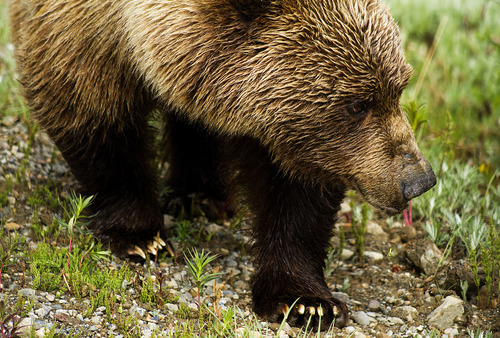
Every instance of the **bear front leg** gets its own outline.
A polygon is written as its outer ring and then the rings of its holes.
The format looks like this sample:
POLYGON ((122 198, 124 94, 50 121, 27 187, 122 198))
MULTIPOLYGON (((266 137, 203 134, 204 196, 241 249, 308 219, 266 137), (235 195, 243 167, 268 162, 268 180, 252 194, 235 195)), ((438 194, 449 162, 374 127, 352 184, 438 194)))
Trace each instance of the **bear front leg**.
POLYGON ((281 321, 286 310, 291 310, 287 321, 293 325, 315 327, 320 324, 322 329, 328 328, 333 321, 337 327, 343 327, 348 321, 348 311, 346 305, 333 297, 325 282, 323 271, 335 216, 344 195, 344 187, 324 187, 309 185, 287 178, 270 160, 262 150, 256 153, 246 154, 242 163, 241 175, 245 175, 247 198, 250 206, 255 215, 253 226, 254 246, 256 253, 256 272, 252 287, 255 312, 270 321, 281 321))
POLYGON ((47 130, 64 156, 81 187, 81 193, 95 196, 88 214, 94 215, 89 226, 95 235, 113 250, 118 256, 137 255, 144 257, 147 251, 154 254, 159 247, 165 245, 161 237, 163 233, 163 216, 157 199, 156 186, 156 175, 151 162, 151 150, 150 137, 146 122, 138 119, 133 126, 127 125, 119 129, 113 125, 100 129, 90 125, 82 126, 77 130, 47 130))

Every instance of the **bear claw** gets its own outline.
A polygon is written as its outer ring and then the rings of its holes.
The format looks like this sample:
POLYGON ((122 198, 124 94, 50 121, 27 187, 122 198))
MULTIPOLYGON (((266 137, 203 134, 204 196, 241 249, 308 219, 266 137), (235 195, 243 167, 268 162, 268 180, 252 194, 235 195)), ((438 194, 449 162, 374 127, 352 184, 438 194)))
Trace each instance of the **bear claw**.
POLYGON ((286 304, 284 304, 282 308, 282 311, 284 315, 287 315, 289 313, 290 309, 288 305, 286 304))
POLYGON ((161 238, 159 232, 150 243, 148 241, 147 247, 145 251, 137 245, 127 251, 128 256, 139 256, 143 259, 146 259, 146 253, 149 253, 153 255, 157 255, 161 250, 166 249, 173 257, 173 251, 169 244, 167 243, 161 238))
POLYGON ((131 256, 132 256, 136 255, 142 257, 140 258, 146 259, 146 255, 145 253, 139 246, 135 245, 135 246, 127 251, 127 254, 131 256))
POLYGON ((333 305, 332 309, 333 313, 333 314, 335 317, 339 316, 340 312, 340 311, 337 306, 333 305))
POLYGON ((342 328, 347 324, 348 318, 348 310, 346 306, 339 301, 334 299, 330 300, 323 300, 314 299, 310 300, 303 300, 293 305, 283 302, 278 305, 273 315, 268 315, 266 319, 272 321, 281 321, 284 317, 288 323, 293 326, 307 326, 325 329, 327 329, 333 322, 336 327, 342 328))

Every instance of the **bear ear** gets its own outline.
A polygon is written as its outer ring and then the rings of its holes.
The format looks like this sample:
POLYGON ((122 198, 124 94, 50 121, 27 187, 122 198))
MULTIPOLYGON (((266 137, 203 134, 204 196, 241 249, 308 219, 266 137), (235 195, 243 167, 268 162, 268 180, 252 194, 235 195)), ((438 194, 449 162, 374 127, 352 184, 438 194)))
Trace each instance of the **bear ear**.
POLYGON ((242 21, 247 22, 251 22, 263 14, 266 13, 271 3, 271 0, 229 0, 229 2, 233 7, 239 14, 242 21))

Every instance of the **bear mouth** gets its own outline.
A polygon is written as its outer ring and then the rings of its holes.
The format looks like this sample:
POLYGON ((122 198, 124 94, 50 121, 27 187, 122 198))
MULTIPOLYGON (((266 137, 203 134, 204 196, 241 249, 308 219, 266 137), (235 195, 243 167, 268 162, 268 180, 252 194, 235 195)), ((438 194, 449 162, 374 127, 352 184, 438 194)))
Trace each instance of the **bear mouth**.
POLYGON ((365 201, 367 202, 374 207, 382 211, 388 215, 389 216, 393 216, 398 214, 408 207, 408 202, 405 201, 401 206, 397 207, 391 206, 381 205, 375 202, 370 198, 367 195, 356 180, 353 180, 355 188, 355 190, 359 192, 365 201))

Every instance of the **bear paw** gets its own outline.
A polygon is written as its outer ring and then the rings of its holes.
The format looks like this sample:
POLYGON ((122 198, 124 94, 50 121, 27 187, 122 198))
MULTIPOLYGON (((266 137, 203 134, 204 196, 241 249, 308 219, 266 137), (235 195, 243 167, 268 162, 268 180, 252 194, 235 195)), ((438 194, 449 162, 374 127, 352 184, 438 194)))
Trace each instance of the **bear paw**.
POLYGON ((347 324, 348 318, 348 310, 346 305, 342 302, 334 298, 328 299, 316 299, 300 298, 293 303, 285 302, 278 303, 273 314, 266 316, 268 320, 278 322, 282 321, 285 317, 288 323, 293 326, 299 326, 324 330, 329 329, 332 324, 336 327, 341 328, 347 324))
POLYGON ((148 253, 156 256, 160 251, 166 250, 174 257, 174 252, 170 245, 163 240, 158 233, 152 240, 146 243, 145 250, 137 245, 127 250, 127 255, 132 256, 139 256, 143 259, 146 259, 146 253, 148 253))

